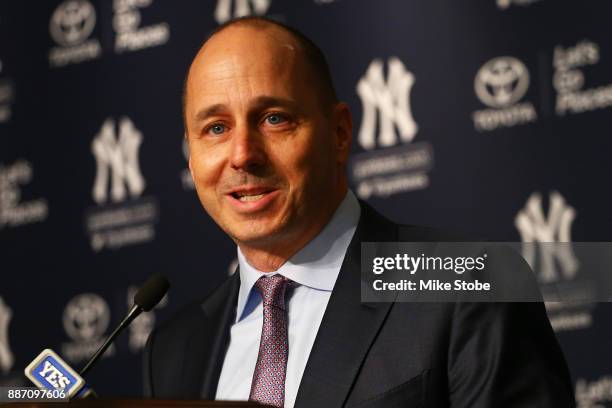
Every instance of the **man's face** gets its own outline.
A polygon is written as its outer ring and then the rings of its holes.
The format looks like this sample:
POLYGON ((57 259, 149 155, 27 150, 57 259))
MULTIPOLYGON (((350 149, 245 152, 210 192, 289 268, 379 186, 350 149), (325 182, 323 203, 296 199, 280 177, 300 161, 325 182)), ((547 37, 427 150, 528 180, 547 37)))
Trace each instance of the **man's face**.
POLYGON ((189 163, 198 195, 207 212, 237 243, 265 247, 282 246, 323 227, 346 189, 344 167, 350 146, 350 120, 339 118, 337 106, 322 106, 319 87, 313 83, 315 79, 296 42, 285 32, 276 28, 256 29, 248 27, 230 27, 214 36, 199 53, 192 65, 188 82, 185 111, 190 155, 189 163))

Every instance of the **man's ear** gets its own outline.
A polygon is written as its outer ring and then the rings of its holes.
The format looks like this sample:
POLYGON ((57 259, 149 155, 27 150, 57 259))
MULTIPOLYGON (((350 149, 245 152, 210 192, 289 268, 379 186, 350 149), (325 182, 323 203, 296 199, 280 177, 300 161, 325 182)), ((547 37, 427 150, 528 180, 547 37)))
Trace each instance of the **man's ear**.
POLYGON ((352 115, 347 104, 343 102, 339 102, 334 108, 334 124, 335 146, 338 154, 337 159, 340 164, 347 164, 350 152, 352 140, 352 115))

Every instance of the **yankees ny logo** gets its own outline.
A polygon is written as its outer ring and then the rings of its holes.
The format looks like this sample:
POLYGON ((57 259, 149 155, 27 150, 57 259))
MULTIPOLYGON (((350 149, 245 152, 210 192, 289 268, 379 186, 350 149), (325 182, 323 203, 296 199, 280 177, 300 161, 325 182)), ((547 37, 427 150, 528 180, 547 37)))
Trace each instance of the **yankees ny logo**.
POLYGON ((575 209, 568 205, 559 192, 551 192, 550 199, 548 218, 544 216, 542 208, 542 196, 538 193, 533 193, 528 200, 525 208, 518 213, 515 219, 515 225, 519 232, 523 243, 523 256, 533 269, 536 255, 533 243, 538 242, 540 259, 539 280, 544 283, 554 282, 559 279, 555 265, 559 263, 564 279, 572 279, 578 271, 579 263, 574 254, 571 245, 564 245, 560 243, 571 243, 571 227, 576 215, 575 209))
POLYGON ((2 298, 0 298, 0 370, 5 374, 12 368, 14 361, 14 357, 9 346, 8 329, 10 321, 12 317, 12 311, 4 302, 2 298))
POLYGON ((416 134, 418 129, 417 125, 412 116, 410 102, 410 93, 415 80, 413 74, 407 70, 402 62, 396 57, 391 57, 388 62, 388 78, 385 82, 383 70, 383 60, 375 59, 368 68, 365 76, 361 78, 357 85, 357 93, 361 99, 363 110, 363 116, 358 138, 360 145, 366 150, 370 150, 376 147, 376 127, 377 111, 379 115, 379 131, 378 144, 382 147, 392 146, 398 143, 395 127, 397 127, 401 141, 405 143, 411 142, 416 134))
POLYGON ((223 24, 233 18, 237 18, 247 16, 252 14, 259 15, 264 15, 267 11, 270 5, 270 0, 235 0, 234 9, 234 13, 232 16, 232 0, 218 0, 215 12, 215 19, 219 24, 223 24), (248 3, 252 3, 252 10, 248 3))
POLYGON ((139 149, 143 139, 142 133, 135 128, 131 120, 126 117, 122 117, 119 123, 119 138, 116 137, 114 120, 110 118, 105 121, 101 129, 92 142, 91 149, 96 159, 97 169, 92 195, 95 202, 102 205, 108 201, 108 189, 109 179, 111 180, 111 198, 114 203, 125 200, 127 194, 126 185, 131 197, 139 197, 145 189, 145 181, 140 171, 139 164, 139 149), (112 171, 112 180, 110 178, 112 171))

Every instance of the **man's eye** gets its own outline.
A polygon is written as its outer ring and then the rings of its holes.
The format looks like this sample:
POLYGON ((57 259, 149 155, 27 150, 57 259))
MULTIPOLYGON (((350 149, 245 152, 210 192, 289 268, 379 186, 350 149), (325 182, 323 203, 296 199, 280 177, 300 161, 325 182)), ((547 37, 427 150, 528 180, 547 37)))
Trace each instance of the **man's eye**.
POLYGON ((281 115, 277 114, 271 114, 266 117, 266 121, 270 124, 273 125, 277 125, 286 121, 286 118, 281 115))
POLYGON ((220 124, 215 124, 210 127, 209 126, 208 132, 209 132, 215 135, 220 135, 224 133, 226 129, 226 128, 224 125, 220 124))

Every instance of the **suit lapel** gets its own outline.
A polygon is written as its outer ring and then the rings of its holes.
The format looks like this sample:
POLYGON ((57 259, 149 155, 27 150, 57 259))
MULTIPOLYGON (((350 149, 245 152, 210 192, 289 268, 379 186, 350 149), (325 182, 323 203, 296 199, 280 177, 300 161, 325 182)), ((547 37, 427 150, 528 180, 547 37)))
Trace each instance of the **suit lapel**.
POLYGON ((301 381, 295 408, 319 406, 330 407, 341 407, 345 403, 369 349, 385 319, 393 303, 362 303, 360 298, 361 292, 361 275, 360 264, 361 242, 396 241, 397 231, 394 225, 374 212, 367 204, 361 203, 362 210, 358 227, 350 244, 320 327, 301 381))
POLYGON ((235 318, 235 308, 240 284, 239 273, 237 272, 209 297, 201 305, 204 315, 201 323, 191 337, 185 351, 186 358, 184 365, 182 379, 182 394, 192 399, 214 399, 222 365, 228 342, 231 325, 235 318))

